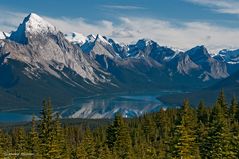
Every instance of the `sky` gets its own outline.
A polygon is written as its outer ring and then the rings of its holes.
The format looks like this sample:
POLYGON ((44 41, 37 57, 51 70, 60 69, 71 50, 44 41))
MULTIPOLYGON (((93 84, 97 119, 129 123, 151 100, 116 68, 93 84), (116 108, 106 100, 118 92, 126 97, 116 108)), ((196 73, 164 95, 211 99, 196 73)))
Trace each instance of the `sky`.
POLYGON ((198 45, 205 45, 211 53, 216 53, 222 49, 239 49, 239 0, 20 0, 1 0, 0 5, 0 31, 10 32, 16 30, 17 27, 29 13, 34 12, 56 26, 62 33, 78 32, 84 35, 95 34, 100 34, 109 37, 126 44, 131 43, 143 38, 151 39, 158 42, 161 45, 186 50, 198 45))

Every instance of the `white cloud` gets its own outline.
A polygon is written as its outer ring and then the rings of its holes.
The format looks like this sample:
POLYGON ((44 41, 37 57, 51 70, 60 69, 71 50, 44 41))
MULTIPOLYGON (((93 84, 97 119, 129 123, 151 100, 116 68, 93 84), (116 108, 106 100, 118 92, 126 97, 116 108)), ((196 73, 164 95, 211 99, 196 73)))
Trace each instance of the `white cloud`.
MULTIPOLYGON (((216 52, 221 49, 226 48, 239 48, 239 28, 230 28, 214 25, 209 23, 199 22, 181 22, 179 27, 175 25, 171 22, 163 20, 150 18, 130 17, 120 17, 119 22, 115 23, 111 21, 103 20, 92 23, 87 22, 85 19, 81 18, 70 19, 64 17, 60 18, 42 17, 44 18, 54 25, 60 30, 65 33, 74 32, 79 32, 85 35, 92 34, 100 34, 108 36, 114 39, 119 42, 128 43, 135 41, 141 38, 148 38, 157 41, 161 45, 170 46, 182 49, 188 49, 197 45, 205 45, 212 52, 216 52)), ((3 14, 0 15, 0 30, 5 31, 14 30, 21 21, 26 14, 20 13, 6 13, 8 18, 4 18, 4 21, 2 20, 3 14)))
POLYGON ((1 9, 0 20, 0 30, 3 31, 9 32, 17 28, 15 27, 18 26, 22 20, 25 15, 26 17, 26 14, 22 13, 16 13, 3 10, 5 9, 0 8, 1 9))
POLYGON ((112 9, 127 10, 142 10, 146 9, 146 8, 138 6, 124 5, 102 5, 103 8, 112 9))
POLYGON ((171 46, 183 49, 188 49, 194 46, 199 45, 204 45, 208 47, 210 51, 215 52, 223 48, 239 48, 239 39, 238 41, 239 33, 239 28, 235 29, 217 26, 207 23, 199 22, 195 22, 181 23, 181 27, 178 27, 169 22, 155 19, 131 18, 121 18, 121 25, 114 28, 114 33, 110 35, 119 40, 120 41, 130 42, 130 41, 145 37, 145 38, 149 38, 159 42, 162 46, 163 45, 171 46))
POLYGON ((70 18, 61 18, 57 19, 48 17, 42 17, 54 25, 61 31, 65 33, 73 32, 79 32, 85 34, 83 35, 93 34, 97 34, 99 33, 103 35, 108 35, 110 31, 111 33, 113 30, 113 26, 112 22, 105 20, 99 21, 93 24, 86 22, 86 20, 82 18, 68 19, 70 18))
POLYGON ((212 8, 213 10, 220 13, 233 14, 239 14, 239 2, 235 0, 185 0, 185 1, 201 5, 205 5, 204 6, 212 8))

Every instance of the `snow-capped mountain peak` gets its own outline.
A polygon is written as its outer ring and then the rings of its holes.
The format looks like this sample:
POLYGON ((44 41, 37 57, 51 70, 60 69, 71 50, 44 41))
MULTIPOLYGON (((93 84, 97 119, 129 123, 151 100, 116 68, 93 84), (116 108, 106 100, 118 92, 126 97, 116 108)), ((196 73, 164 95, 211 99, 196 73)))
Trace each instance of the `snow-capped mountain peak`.
POLYGON ((92 34, 91 34, 87 36, 87 41, 90 42, 94 42, 96 38, 96 35, 92 34))
POLYGON ((86 41, 90 42, 91 43, 95 42, 96 41, 102 44, 110 44, 107 40, 106 38, 99 34, 95 35, 93 34, 91 34, 87 36, 86 41))
POLYGON ((10 39, 14 41, 19 43, 26 44, 28 43, 28 38, 32 35, 46 34, 50 33, 55 34, 57 33, 56 27, 51 24, 47 21, 42 18, 36 14, 35 13, 31 13, 26 17, 25 17, 23 21, 19 26, 15 32, 12 32, 11 36, 10 34, 10 39))
POLYGON ((107 39, 102 36, 103 35, 98 34, 97 33, 96 40, 99 41, 100 43, 111 44, 106 40, 107 39))
POLYGON ((70 42, 74 44, 79 44, 80 46, 84 44, 86 42, 87 38, 87 36, 86 38, 83 34, 79 33, 73 32, 69 34, 65 34, 65 38, 70 42))
POLYGON ((138 40, 139 41, 135 44, 140 48, 142 47, 143 48, 147 46, 151 45, 155 42, 153 40, 147 39, 142 39, 138 40))
POLYGON ((35 34, 45 32, 56 32, 56 28, 47 21, 42 18, 41 17, 34 13, 30 13, 24 20, 23 23, 25 23, 26 30, 27 32, 35 34))

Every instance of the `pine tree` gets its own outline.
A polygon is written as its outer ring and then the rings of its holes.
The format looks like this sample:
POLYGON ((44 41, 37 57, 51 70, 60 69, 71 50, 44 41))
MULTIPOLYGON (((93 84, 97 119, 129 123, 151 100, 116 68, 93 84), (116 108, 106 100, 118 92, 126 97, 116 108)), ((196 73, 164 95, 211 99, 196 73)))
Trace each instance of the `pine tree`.
POLYGON ((225 97, 224 92, 225 91, 221 90, 218 96, 217 100, 217 104, 221 107, 225 117, 228 117, 228 105, 227 105, 225 97))
POLYGON ((119 114, 118 114, 115 116, 114 125, 117 131, 116 132, 116 138, 115 145, 115 149, 114 149, 116 153, 120 159, 128 159, 132 158, 132 143, 129 132, 128 128, 124 122, 124 121, 121 115, 119 114))
POLYGON ((22 157, 22 153, 25 153, 26 151, 26 140, 27 142, 26 137, 25 130, 22 128, 17 128, 15 134, 16 132, 15 136, 16 137, 15 141, 16 139, 16 144, 15 148, 17 153, 17 158, 21 158, 22 157))
POLYGON ((173 145, 172 149, 173 157, 187 159, 198 158, 198 147, 195 142, 196 141, 195 132, 195 121, 194 116, 190 107, 189 102, 189 101, 185 100, 180 112, 179 121, 178 121, 174 132, 173 145))
POLYGON ((39 137, 41 144, 40 143, 41 154, 43 158, 50 159, 57 159, 66 158, 67 154, 66 153, 66 146, 64 134, 62 129, 59 117, 59 115, 57 115, 56 119, 53 118, 52 107, 51 101, 49 100, 47 101, 43 101, 43 109, 41 113, 41 118, 39 126, 39 137))
POLYGON ((36 126, 35 117, 34 115, 32 118, 31 129, 31 130, 29 134, 29 139, 28 148, 33 155, 32 158, 35 159, 39 158, 40 157, 39 154, 40 149, 39 148, 39 141, 38 134, 36 130, 36 126))
POLYGON ((54 122, 53 130, 52 134, 54 134, 50 137, 52 137, 51 142, 51 148, 49 152, 50 156, 54 158, 55 159, 65 159, 67 155, 66 152, 66 146, 65 139, 61 125, 59 115, 58 113, 57 116, 54 122))
POLYGON ((81 145, 78 145, 76 152, 76 158, 79 159, 88 159, 88 155, 87 152, 86 152, 83 144, 79 144, 81 145))
POLYGON ((132 143, 128 128, 120 114, 116 114, 115 117, 113 124, 114 125, 109 126, 106 133, 107 133, 107 140, 106 142, 108 146, 111 151, 112 152, 118 155, 119 158, 123 158, 128 159, 126 158, 131 158, 132 154, 132 143))
POLYGON ((206 154, 208 150, 207 149, 205 145, 204 145, 206 137, 207 137, 208 133, 208 125, 203 124, 200 120, 197 127, 196 142, 197 144, 198 142, 199 150, 201 158, 206 158, 206 154))
POLYGON ((158 158, 167 158, 167 153, 169 150, 170 144, 169 146, 170 136, 170 132, 172 125, 171 121, 170 120, 170 116, 168 114, 168 110, 166 110, 163 108, 161 108, 159 112, 160 113, 156 113, 155 121, 157 126, 158 132, 157 140, 160 140, 155 143, 155 145, 158 155, 159 153, 158 158))
POLYGON ((52 142, 54 134, 53 131, 53 123, 52 108, 51 101, 49 100, 47 101, 43 101, 43 109, 41 113, 41 118, 39 126, 39 130, 40 148, 42 157, 48 159, 53 159, 53 158, 50 153, 50 152, 52 148, 52 142))
POLYGON ((0 131, 2 138, 0 139, 2 139, 1 143, 2 141, 2 146, 4 153, 5 154, 6 154, 13 151, 13 134, 8 134, 8 132, 4 132, 2 129, 2 132, 0 131))
POLYGON ((146 140, 149 142, 154 142, 156 138, 155 133, 156 135, 156 126, 154 122, 153 123, 152 119, 147 116, 144 117, 143 128, 146 140))
POLYGON ((237 109, 235 116, 235 121, 238 122, 239 122, 239 104, 237 102, 237 106, 236 111, 237 109))
POLYGON ((96 147, 94 139, 92 134, 88 128, 87 128, 84 135, 82 142, 80 145, 80 147, 78 149, 78 156, 81 156, 82 159, 84 157, 81 155, 87 156, 88 159, 95 159, 96 157, 96 147))
POLYGON ((115 126, 113 125, 111 125, 107 128, 106 133, 106 139, 107 141, 106 142, 108 146, 108 147, 111 151, 112 152, 113 152, 113 148, 114 148, 116 140, 116 136, 117 130, 115 126))
POLYGON ((108 159, 113 158, 113 157, 107 145, 103 144, 99 145, 97 152, 97 156, 96 154, 97 158, 98 159, 108 159))
MULTIPOLYGON (((148 143, 144 140, 133 147, 133 154, 132 158, 134 158, 139 159, 137 158, 144 159, 157 159, 161 157, 157 156, 157 152, 155 147, 152 144, 148 143)), ((142 135, 141 137, 143 137, 142 135)))
POLYGON ((231 132, 233 135, 232 141, 231 143, 233 147, 232 150, 235 154, 236 158, 239 158, 239 126, 237 122, 233 122, 233 123, 232 127, 231 132))
POLYGON ((156 123, 157 127, 159 130, 160 139, 163 138, 167 138, 169 134, 170 130, 170 121, 169 117, 166 113, 166 112, 162 107, 159 112, 158 114, 157 112, 156 119, 156 123))
POLYGON ((233 151, 233 146, 231 143, 232 138, 232 134, 231 134, 228 126, 228 122, 224 114, 225 108, 223 107, 217 102, 213 109, 212 115, 212 119, 207 138, 206 139, 204 144, 204 148, 206 151, 205 153, 206 157, 210 159, 210 158, 214 159, 215 158, 235 158, 235 154, 233 151))
POLYGON ((229 115, 232 121, 236 121, 236 117, 238 110, 238 104, 237 100, 235 96, 232 97, 234 98, 232 98, 230 107, 229 111, 229 115))
POLYGON ((113 152, 113 149, 115 145, 116 139, 117 141, 117 136, 119 129, 123 122, 123 120, 120 114, 116 114, 115 117, 113 124, 114 125, 111 125, 107 128, 106 133, 106 140, 107 140, 106 142, 110 150, 113 152))
POLYGON ((207 124, 209 119, 208 113, 203 101, 200 101, 199 106, 198 104, 197 115, 199 124, 201 121, 203 124, 207 124))

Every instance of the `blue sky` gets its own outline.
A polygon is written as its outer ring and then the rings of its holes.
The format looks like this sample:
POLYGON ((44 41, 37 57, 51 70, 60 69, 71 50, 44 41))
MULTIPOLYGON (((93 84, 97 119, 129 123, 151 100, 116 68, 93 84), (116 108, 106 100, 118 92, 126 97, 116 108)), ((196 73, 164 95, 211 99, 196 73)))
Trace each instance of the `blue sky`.
POLYGON ((196 45, 206 45, 212 53, 224 48, 239 48, 239 0, 116 0, 46 0, 1 0, 0 5, 0 30, 9 32, 16 29, 17 26, 28 13, 32 12, 36 13, 49 21, 59 29, 65 33, 73 32, 79 32, 85 35, 92 33, 95 34, 99 33, 113 38, 121 42, 128 43, 136 40, 140 38, 148 38, 159 42, 159 44, 176 47, 182 49, 188 49, 196 45))

